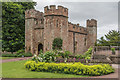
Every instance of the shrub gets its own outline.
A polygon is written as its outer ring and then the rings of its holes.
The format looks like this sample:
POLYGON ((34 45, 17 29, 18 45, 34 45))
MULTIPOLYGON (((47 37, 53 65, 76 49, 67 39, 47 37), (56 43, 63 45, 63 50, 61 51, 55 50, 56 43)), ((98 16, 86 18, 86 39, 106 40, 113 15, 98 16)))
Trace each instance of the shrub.
POLYGON ((62 49, 62 45, 63 41, 61 38, 55 38, 53 41, 53 42, 52 46, 54 51, 56 49, 61 50, 62 49))
POLYGON ((22 53, 16 56, 19 57, 23 57, 21 56, 28 57, 32 57, 32 53, 28 52, 29 53, 22 53))
POLYGON ((17 57, 17 55, 15 54, 10 54, 6 53, 8 54, 2 54, 2 57, 17 57))
POLYGON ((32 57, 33 56, 32 53, 28 52, 23 54, 25 58, 26 57, 32 57))
POLYGON ((25 53, 25 50, 21 49, 22 50, 18 50, 16 53, 17 55, 25 53))
POLYGON ((32 53, 21 53, 19 54, 2 54, 2 57, 23 57, 21 56, 27 57, 31 57, 32 55, 32 53))
POLYGON ((109 64, 105 64, 91 65, 86 65, 79 63, 81 62, 75 63, 50 63, 40 62, 36 63, 35 61, 28 61, 24 64, 25 68, 29 69, 27 70, 35 71, 39 71, 37 72, 42 71, 40 72, 44 71, 42 72, 48 72, 61 73, 70 74, 83 75, 96 76, 109 74, 114 72, 114 70, 109 64))
POLYGON ((56 58, 60 56, 62 56, 64 58, 64 62, 66 62, 69 57, 69 55, 73 54, 72 53, 68 51, 62 52, 64 51, 53 50, 55 51, 48 51, 44 53, 41 52, 37 57, 37 55, 33 56, 33 59, 32 60, 36 62, 51 62, 49 63, 54 62, 56 62, 56 58))
POLYGON ((75 55, 75 58, 77 59, 81 58, 79 59, 84 59, 84 55, 80 54, 79 55, 75 55))
POLYGON ((56 53, 53 51, 48 51, 44 53, 41 52, 38 56, 36 55, 33 56, 32 60, 36 62, 52 62, 56 61, 56 53))
POLYGON ((88 51, 85 52, 84 57, 91 57, 92 53, 92 49, 94 49, 90 47, 88 50, 88 51))
POLYGON ((114 54, 115 52, 115 48, 111 48, 111 50, 114 54))
POLYGON ((75 58, 77 59, 81 58, 79 59, 86 59, 86 60, 90 59, 92 54, 92 49, 94 49, 90 47, 88 50, 89 51, 87 51, 83 54, 75 55, 75 58))

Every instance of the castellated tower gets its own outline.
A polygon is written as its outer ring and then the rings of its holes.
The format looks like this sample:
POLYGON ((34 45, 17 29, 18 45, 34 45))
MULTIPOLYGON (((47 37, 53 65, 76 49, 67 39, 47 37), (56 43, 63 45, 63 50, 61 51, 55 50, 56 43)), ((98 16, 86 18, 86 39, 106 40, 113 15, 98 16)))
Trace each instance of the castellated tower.
POLYGON ((68 9, 62 6, 58 6, 57 9, 55 5, 51 5, 48 7, 49 6, 44 7, 44 51, 51 50, 52 50, 52 43, 55 38, 61 38, 63 41, 63 45, 62 49, 65 50, 67 50, 68 43, 67 45, 68 40, 67 35, 68 37, 68 9))
POLYGON ((92 20, 87 20, 87 29, 88 33, 87 38, 87 48, 91 47, 89 46, 94 46, 95 43, 97 39, 97 21, 94 19, 90 19, 92 20))
POLYGON ((29 9, 31 10, 26 10, 25 13, 25 52, 30 52, 34 54, 37 54, 39 50, 39 46, 43 47, 43 43, 45 43, 43 41, 44 23, 43 13, 35 10, 33 9, 29 9))

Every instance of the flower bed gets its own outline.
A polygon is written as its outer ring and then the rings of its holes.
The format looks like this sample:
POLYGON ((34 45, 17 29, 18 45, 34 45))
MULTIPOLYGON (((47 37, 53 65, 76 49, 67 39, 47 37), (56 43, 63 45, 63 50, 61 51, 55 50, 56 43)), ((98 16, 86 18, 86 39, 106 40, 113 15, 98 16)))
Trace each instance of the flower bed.
POLYGON ((35 61, 27 61, 24 65, 26 69, 27 67, 27 69, 32 71, 49 72, 60 73, 71 74, 82 75, 97 76, 109 74, 114 72, 114 69, 108 64, 91 65, 85 65, 79 62, 73 63, 50 63, 40 62, 36 63, 35 61))

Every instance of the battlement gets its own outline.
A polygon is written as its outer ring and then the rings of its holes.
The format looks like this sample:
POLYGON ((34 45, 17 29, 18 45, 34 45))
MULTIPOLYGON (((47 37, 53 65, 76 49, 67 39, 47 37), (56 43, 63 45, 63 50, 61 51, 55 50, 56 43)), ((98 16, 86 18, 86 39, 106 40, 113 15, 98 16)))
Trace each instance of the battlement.
POLYGON ((49 6, 44 7, 44 16, 51 16, 49 15, 61 16, 68 17, 68 9, 62 6, 57 6, 57 9, 55 5, 51 5, 48 7, 49 6))
POLYGON ((87 27, 97 27, 97 20, 93 19, 89 20, 88 18, 87 23, 87 27))
POLYGON ((32 18, 41 19, 43 16, 43 12, 40 12, 34 9, 29 9, 31 10, 26 10, 25 13, 25 18, 27 19, 28 18, 32 18))
POLYGON ((85 34, 87 33, 87 28, 83 27, 84 26, 79 26, 79 24, 74 24, 70 22, 68 22, 68 29, 69 31, 78 32, 85 34))

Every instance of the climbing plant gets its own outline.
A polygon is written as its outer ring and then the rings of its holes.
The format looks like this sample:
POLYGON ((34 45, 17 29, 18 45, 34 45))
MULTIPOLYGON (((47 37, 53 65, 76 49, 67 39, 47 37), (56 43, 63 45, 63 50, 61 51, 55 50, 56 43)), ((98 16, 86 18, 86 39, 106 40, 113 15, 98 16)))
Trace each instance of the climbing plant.
POLYGON ((56 50, 61 50, 62 49, 62 45, 63 41, 61 38, 55 38, 53 41, 52 48, 53 46, 53 50, 58 49, 56 50))

